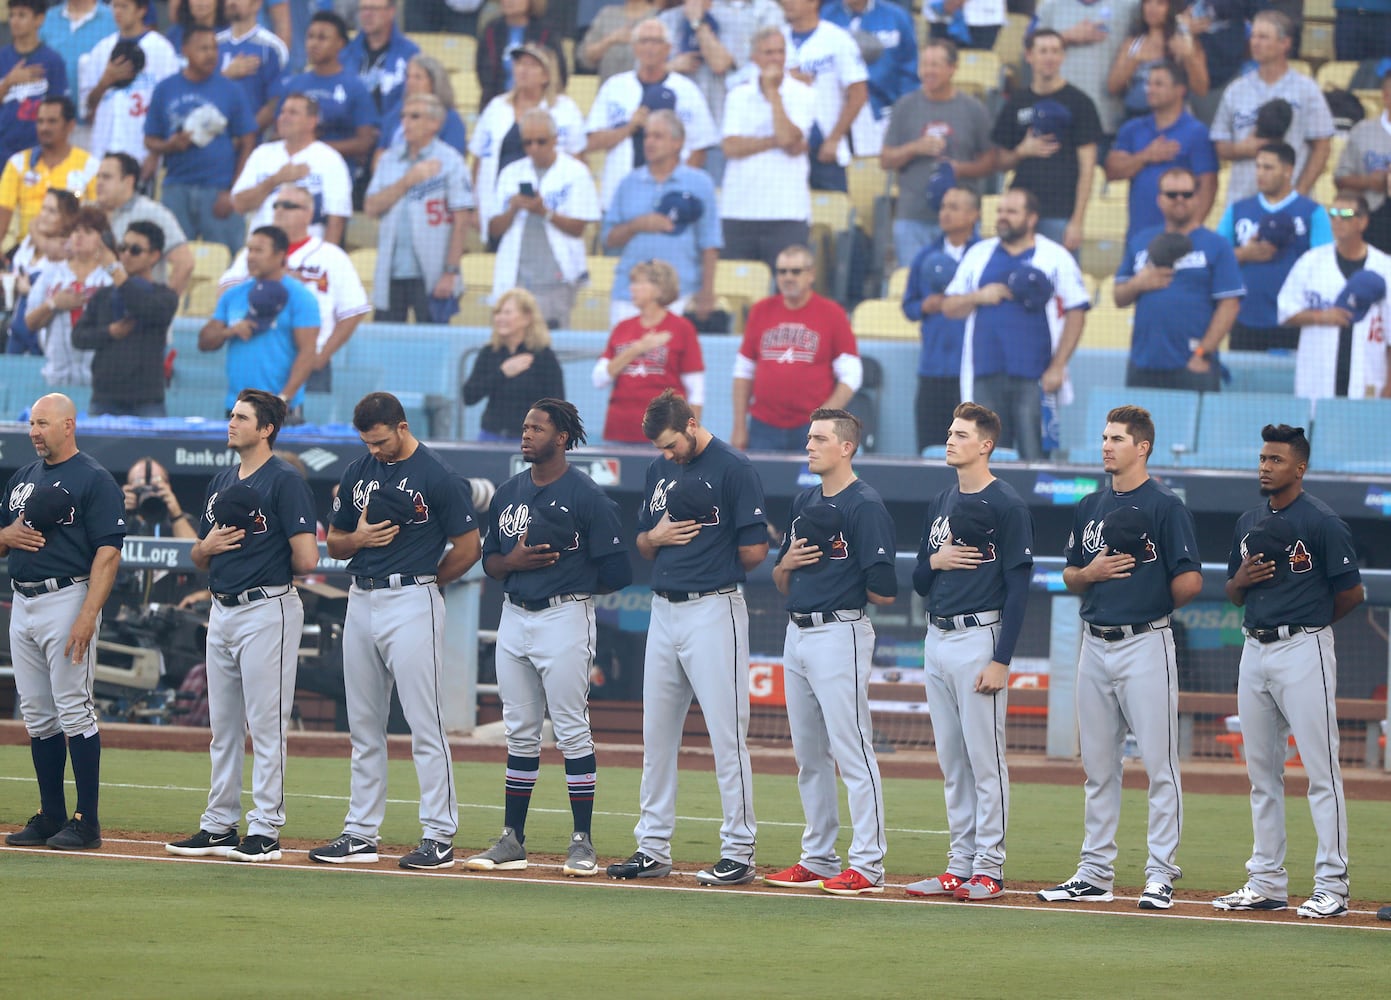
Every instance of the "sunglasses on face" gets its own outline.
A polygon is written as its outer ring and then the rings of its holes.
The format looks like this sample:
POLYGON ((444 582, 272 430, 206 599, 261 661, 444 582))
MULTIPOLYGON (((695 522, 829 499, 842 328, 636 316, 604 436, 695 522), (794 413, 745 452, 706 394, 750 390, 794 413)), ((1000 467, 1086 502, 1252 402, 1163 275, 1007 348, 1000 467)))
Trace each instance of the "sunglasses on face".
POLYGON ((128 244, 122 244, 117 248, 119 252, 128 254, 134 256, 138 256, 148 252, 148 248, 136 245, 128 244))
POLYGON ((1349 219, 1357 217, 1360 213, 1356 208, 1330 207, 1326 210, 1331 218, 1344 219, 1349 219))
POLYGON ((1180 199, 1192 199, 1196 194, 1196 190, 1185 190, 1181 191, 1162 191, 1164 197, 1175 200, 1180 199))
POLYGON ((276 210, 292 210, 296 211, 303 210, 307 211, 310 207, 285 200, 274 201, 272 207, 276 210))

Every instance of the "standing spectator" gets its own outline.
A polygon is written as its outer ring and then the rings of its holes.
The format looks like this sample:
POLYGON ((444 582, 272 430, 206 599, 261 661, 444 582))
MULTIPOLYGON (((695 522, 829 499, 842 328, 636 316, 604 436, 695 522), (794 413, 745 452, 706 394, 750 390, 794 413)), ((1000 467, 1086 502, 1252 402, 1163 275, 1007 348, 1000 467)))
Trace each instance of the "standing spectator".
MULTIPOLYGON (((1126 40, 1125 29, 1138 9, 1140 0, 1040 0, 1033 30, 1051 29, 1060 33, 1066 46, 1062 75, 1091 99, 1097 110, 1103 133, 1107 138, 1115 136, 1123 118, 1121 102, 1108 91, 1109 71, 1126 40)), ((1102 141, 1103 148, 1109 146, 1109 141, 1102 141)))
POLYGON ((777 257, 776 278, 779 294, 762 299, 752 307, 733 369, 733 425, 729 444, 741 450, 797 452, 805 449, 811 413, 819 408, 843 410, 863 382, 863 367, 849 319, 840 305, 813 292, 816 259, 806 246, 790 246, 777 257))
POLYGON ((472 371, 463 388, 464 405, 471 406, 488 399, 481 420, 480 441, 511 441, 520 439, 525 416, 535 400, 545 398, 564 399, 564 376, 551 345, 549 329, 534 297, 523 288, 514 288, 501 296, 493 310, 493 329, 490 343, 479 351, 472 371))
POLYGON ((287 45, 272 31, 259 23, 263 0, 227 0, 228 27, 217 34, 222 74, 240 86, 249 108, 254 112, 258 129, 264 130, 270 126, 276 114, 274 91, 279 78, 289 69, 287 45))
POLYGON ((591 22, 576 51, 577 70, 581 68, 596 73, 601 84, 612 76, 630 69, 634 65, 633 29, 642 21, 657 15, 663 5, 657 0, 620 0, 601 7, 591 22))
POLYGON ((1251 18, 1259 11, 1275 5, 1263 0, 1196 0, 1184 15, 1192 33, 1200 42, 1205 52, 1209 75, 1210 88, 1207 95, 1190 101, 1193 114, 1211 128, 1226 85, 1243 72, 1248 64, 1248 38, 1251 18))
POLYGON ((1280 323, 1300 330, 1295 369, 1295 396, 1313 399, 1336 397, 1362 398, 1391 396, 1386 330, 1391 329, 1391 302, 1384 294, 1366 309, 1352 307, 1343 294, 1353 276, 1365 271, 1380 278, 1383 289, 1391 286, 1391 258, 1365 241, 1369 212, 1365 199, 1356 195, 1341 194, 1331 209, 1334 242, 1307 251, 1296 263, 1280 290, 1278 301, 1280 323))
POLYGON ((1158 207, 1158 178, 1171 167, 1184 167, 1197 178, 1195 220, 1207 219, 1216 195, 1218 163, 1206 126, 1186 111, 1187 77, 1181 66, 1169 61, 1163 61, 1151 69, 1145 83, 1151 114, 1128 120, 1122 127, 1107 156, 1105 165, 1108 180, 1128 180, 1128 217, 1127 240, 1137 232, 1164 223, 1158 207))
POLYGON ((405 89, 407 66, 410 60, 420 53, 419 47, 399 30, 396 23, 397 0, 365 0, 357 6, 360 32, 341 53, 344 71, 356 74, 373 98, 378 112, 382 117, 399 112, 405 89))
POLYGON ((212 317, 199 332, 198 349, 207 353, 227 346, 226 369, 228 384, 224 405, 230 413, 242 389, 256 388, 275 393, 291 407, 290 422, 301 422, 305 383, 313 370, 320 320, 317 302, 306 287, 286 273, 286 257, 290 245, 285 233, 272 225, 255 230, 247 240, 247 267, 249 279, 220 296, 212 317))
POLYGON ((152 271, 161 258, 163 231, 151 222, 136 221, 127 229, 119 248, 118 262, 109 270, 111 286, 98 289, 82 313, 71 335, 74 348, 92 351, 91 370, 92 397, 87 411, 93 416, 106 414, 145 417, 165 417, 164 358, 168 331, 178 307, 178 295, 170 288, 152 280, 152 271))
POLYGON ((1385 58, 1391 51, 1391 2, 1387 0, 1334 0, 1335 20, 1335 57, 1341 61, 1356 61, 1385 58))
POLYGON ((951 39, 967 49, 991 50, 1005 21, 1006 5, 1004 0, 924 0, 923 11, 930 27, 930 38, 935 39, 951 39))
MULTIPOLYGON (((893 108, 880 159, 883 169, 898 171, 899 193, 893 223, 895 254, 901 264, 912 262, 921 248, 935 242, 941 235, 936 204, 930 194, 934 179, 945 188, 981 178, 994 171, 996 155, 990 140, 991 122, 984 105, 975 97, 957 91, 953 83, 959 52, 950 40, 931 40, 922 50, 918 68, 923 87, 901 98, 893 108)), ((979 183, 966 183, 966 187, 978 193, 979 183)))
POLYGON ((78 99, 84 118, 92 122, 90 152, 99 159, 112 152, 125 153, 148 164, 142 179, 152 179, 157 159, 144 148, 145 124, 156 84, 180 71, 180 59, 166 37, 148 29, 145 22, 150 0, 113 0, 112 5, 117 31, 103 39, 79 60, 78 99))
MULTIPOLYGON (((446 109, 446 121, 439 137, 463 156, 468 154, 466 127, 456 108, 456 98, 447 72, 441 63, 432 56, 419 54, 411 58, 407 66, 404 93, 405 98, 417 94, 429 94, 439 99, 446 109)), ((401 140, 402 134, 400 104, 392 112, 383 115, 378 148, 373 161, 385 150, 401 140)))
POLYGON ((851 158, 850 132, 853 123, 868 100, 868 70, 858 45, 847 30, 821 18, 817 0, 781 0, 787 21, 784 32, 788 42, 788 73, 797 80, 812 86, 815 94, 815 122, 807 138, 811 163, 810 183, 813 190, 848 191, 846 170, 851 158))
POLYGON ((672 45, 666 23, 657 18, 641 23, 634 31, 634 45, 638 60, 633 70, 613 76, 600 87, 587 119, 588 141, 584 153, 607 152, 600 189, 605 211, 611 206, 620 183, 632 171, 645 165, 644 140, 645 126, 655 111, 668 109, 679 121, 686 141, 679 154, 692 167, 703 167, 707 149, 717 143, 719 138, 709 106, 700 90, 687 78, 668 69, 672 45))
POLYGON ((918 387, 915 402, 915 416, 918 452, 942 442, 943 428, 951 425, 956 408, 960 403, 960 378, 965 320, 947 318, 942 312, 945 291, 966 251, 979 240, 980 198, 974 191, 960 187, 951 189, 943 196, 939 216, 942 238, 924 247, 912 261, 901 307, 907 319, 920 323, 922 347, 918 368, 918 387))
POLYGON ((1371 211, 1365 235, 1366 240, 1381 251, 1391 253, 1391 202, 1388 198, 1388 168, 1391 164, 1391 115, 1387 109, 1391 107, 1391 63, 1381 73, 1381 89, 1383 110, 1379 116, 1360 122, 1353 127, 1335 169, 1334 178, 1340 193, 1350 193, 1364 197, 1371 211))
POLYGON ((1214 392, 1220 390, 1218 348, 1233 326, 1245 290, 1240 269, 1229 241, 1202 226, 1196 209, 1198 189, 1195 177, 1183 167, 1171 167, 1160 177, 1158 200, 1165 225, 1141 230, 1130 239, 1115 279, 1114 302, 1119 308, 1136 307, 1126 381, 1127 386, 1214 392))
POLYGON ((31 284, 37 281, 44 269, 67 257, 66 245, 81 205, 72 192, 55 188, 45 192, 40 209, 27 233, 10 255, 10 267, 15 276, 15 291, 4 353, 43 356, 43 346, 24 324, 31 284))
POLYGON ((265 143, 255 147, 233 185, 232 194, 235 210, 246 214, 249 231, 271 223, 273 193, 280 185, 292 183, 311 192, 313 203, 310 232, 332 244, 341 244, 348 220, 352 214, 352 181, 347 164, 336 150, 315 138, 319 119, 319 106, 313 97, 295 92, 283 98, 277 118, 278 141, 265 143))
MULTIPOLYGON (((313 14, 323 7, 323 0, 265 0, 260 20, 287 48, 289 54, 285 64, 286 72, 297 72, 306 65, 306 38, 308 25, 313 14)), ((172 6, 177 0, 170 0, 172 6)))
POLYGON ((645 163, 623 177, 604 216, 600 240, 607 250, 621 250, 612 291, 610 322, 612 327, 638 311, 628 299, 627 275, 638 261, 663 259, 673 265, 680 279, 681 298, 672 303, 672 311, 704 319, 715 306, 714 277, 723 242, 714 188, 707 174, 678 162, 686 136, 680 119, 673 110, 659 110, 646 117, 643 140, 645 163))
POLYGON ((1257 67, 1234 80, 1225 90, 1210 132, 1220 159, 1233 163, 1228 184, 1228 206, 1257 192, 1255 158, 1270 139, 1257 134, 1258 113, 1265 104, 1278 98, 1287 102, 1294 116, 1282 139, 1293 147, 1296 155, 1294 187, 1303 195, 1309 194, 1328 160, 1335 123, 1317 83, 1289 66, 1288 57, 1292 28, 1288 17, 1276 11, 1261 11, 1253 20, 1249 48, 1257 67))
POLYGON ((1065 389, 1066 366, 1081 337, 1090 301, 1075 260, 1058 244, 1037 233, 1038 203, 1032 192, 1016 188, 1001 196, 996 225, 997 236, 976 244, 966 253, 946 292, 941 312, 949 318, 966 319, 962 372, 962 399, 972 399, 999 414, 1005 426, 999 447, 1015 447, 1024 460, 1043 459, 1041 390, 1045 396, 1065 389), (1027 296, 1017 302, 1008 283, 1016 271, 1031 280, 1027 296))
POLYGON ((1038 232, 1076 254, 1084 239, 1083 224, 1094 179, 1098 143, 1102 140, 1099 118, 1091 99, 1060 75, 1066 50, 1060 33, 1043 28, 1028 36, 1025 58, 1033 73, 1030 88, 1016 92, 1005 104, 995 122, 991 138, 1000 149, 997 165, 1002 170, 1014 170, 1013 187, 1032 191, 1041 204, 1038 232))
POLYGON ((171 7, 170 16, 170 24, 166 31, 166 36, 175 50, 179 52, 183 51, 183 43, 191 30, 196 27, 208 28, 216 33, 225 30, 229 23, 226 11, 226 0, 181 0, 176 9, 171 7))
POLYGON ((875 156, 880 152, 891 109, 898 99, 919 87, 917 37, 912 18, 905 7, 886 0, 831 0, 823 6, 821 13, 826 20, 848 30, 859 46, 867 67, 869 100, 854 121, 851 132, 855 156, 875 156))
POLYGON ((37 140, 35 125, 39 104, 47 95, 63 96, 68 93, 69 83, 64 62, 60 55, 42 41, 40 35, 48 7, 48 0, 15 0, 8 5, 8 21, 12 40, 10 45, 0 48, 0 162, 6 161, 18 151, 33 147, 37 140))
POLYGON ((30 224, 39 211, 46 193, 51 189, 69 190, 82 201, 89 202, 95 197, 95 178, 100 162, 86 151, 70 144, 75 122, 75 105, 66 96, 48 96, 41 101, 36 118, 37 146, 16 153, 9 157, 0 176, 0 234, 7 232, 15 211, 19 213, 18 232, 21 240, 27 234, 30 224))
MULTIPOLYGON (((311 191, 297 184, 286 184, 278 189, 272 202, 271 224, 284 232, 289 242, 285 270, 312 292, 317 303, 319 319, 313 372, 306 383, 307 392, 329 392, 332 388, 331 358, 346 344, 371 308, 360 278, 347 254, 339 247, 313 235, 310 222, 317 199, 311 191)), ((244 247, 219 281, 220 291, 239 284, 248 278, 247 251, 244 247)))
POLYGON ((807 138, 815 118, 813 89, 785 72, 786 40, 778 27, 760 28, 753 41, 752 62, 759 73, 730 90, 725 103, 722 150, 727 163, 720 207, 725 238, 724 257, 732 259, 764 260, 772 270, 783 247, 809 243, 811 211, 807 138))
MULTIPOLYGON (((484 0, 441 0, 443 2, 407 3, 405 11, 406 30, 412 32, 427 32, 461 34, 476 37, 477 31, 478 13, 484 5, 484 0)), ((582 5, 587 0, 578 0, 582 5)))
POLYGON ((1108 91, 1121 99, 1125 118, 1133 118, 1146 114, 1149 109, 1146 83, 1151 70, 1166 61, 1171 61, 1181 66, 1187 75, 1189 90, 1193 97, 1200 98, 1208 93, 1209 83, 1206 55, 1200 44, 1194 40, 1186 17, 1180 13, 1181 0, 1141 0, 1129 29, 1130 37, 1115 57, 1108 79, 1108 91))
POLYGON ((493 296, 501 296, 507 289, 520 286, 529 290, 537 299, 543 316, 551 328, 566 328, 580 287, 587 275, 585 249, 582 236, 587 223, 600 221, 599 198, 587 166, 557 148, 557 129, 547 111, 537 108, 527 112, 520 123, 523 143, 528 155, 510 164, 497 178, 498 202, 506 198, 505 209, 489 221, 489 237, 500 241, 494 271, 493 296))
POLYGON ((431 95, 417 95, 406 100, 403 110, 404 141, 381 156, 364 204, 366 215, 380 220, 373 298, 377 322, 405 322, 409 310, 417 322, 438 322, 431 302, 455 301, 459 293, 460 263, 475 202, 462 156, 437 138, 445 117, 443 105, 431 95))
POLYGON ((514 88, 495 98, 485 107, 476 124, 469 148, 474 157, 474 188, 478 195, 481 231, 486 239, 491 218, 498 211, 497 176, 509 165, 525 156, 519 121, 530 110, 538 108, 548 111, 556 125, 559 149, 576 156, 585 149, 586 139, 583 115, 572 99, 558 92, 556 64, 551 49, 529 43, 513 54, 514 88))
POLYGON ((1269 143, 1257 153, 1255 161, 1258 193, 1227 206, 1216 231, 1234 246, 1247 292, 1231 335, 1231 350, 1294 350, 1299 340, 1299 330, 1279 326, 1277 300, 1280 288, 1297 260, 1310 249, 1333 241, 1327 210, 1291 187, 1296 152, 1286 143, 1269 143))
POLYGON ((547 5, 546 0, 499 0, 500 15, 489 22, 478 39, 475 68, 481 90, 480 106, 484 107, 496 97, 513 89, 513 55, 516 49, 529 42, 551 50, 559 76, 555 84, 557 93, 564 90, 568 75, 561 37, 549 26, 542 21, 547 5))
POLYGON ((638 314, 616 324, 592 373, 593 386, 599 390, 611 387, 603 435, 608 442, 641 443, 646 440, 641 423, 648 403, 668 388, 683 395, 698 421, 703 407, 705 375, 703 357, 697 333, 689 321, 667 309, 679 296, 679 279, 671 265, 659 259, 636 264, 629 273, 629 294, 638 314))
POLYGON ((42 41, 60 55, 64 62, 65 76, 70 88, 73 82, 79 80, 79 58, 92 50, 99 41, 116 31, 114 16, 109 5, 99 0, 67 0, 51 8, 45 18, 39 34, 42 41))
POLYGON ((145 145, 150 152, 165 158, 166 172, 160 196, 189 237, 222 243, 235 253, 246 237, 243 218, 236 212, 230 190, 256 143, 255 121, 238 88, 217 71, 218 53, 215 35, 212 29, 197 27, 190 30, 184 40, 185 69, 156 85, 145 127, 145 145))
POLYGON ((86 207, 78 212, 71 235, 71 257, 46 267, 32 285, 28 300, 27 327, 41 342, 45 358, 42 375, 49 385, 91 385, 92 351, 74 346, 73 330, 97 289, 111 285, 116 256, 106 247, 111 235, 105 214, 98 208, 86 207))
POLYGON ((194 259, 185 234, 174 215, 162 204, 135 191, 140 168, 134 157, 124 153, 109 153, 102 161, 96 180, 96 205, 109 215, 111 232, 124 232, 136 221, 148 222, 156 226, 161 233, 158 259, 154 266, 152 277, 157 284, 166 284, 179 296, 186 292, 194 267, 194 259))

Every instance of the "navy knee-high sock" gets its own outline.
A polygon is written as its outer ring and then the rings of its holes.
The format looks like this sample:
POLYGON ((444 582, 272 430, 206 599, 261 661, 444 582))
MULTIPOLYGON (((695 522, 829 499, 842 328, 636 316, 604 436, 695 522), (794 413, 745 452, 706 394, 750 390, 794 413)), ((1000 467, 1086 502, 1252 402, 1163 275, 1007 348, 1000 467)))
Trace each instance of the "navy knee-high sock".
POLYGON ((75 815, 80 814, 86 822, 98 823, 99 778, 101 745, 99 732, 94 732, 89 736, 69 737, 69 753, 71 758, 76 788, 76 802, 75 815))
POLYGON ((597 777, 596 772, 597 766, 595 754, 591 753, 581 758, 567 759, 565 765, 567 783, 574 824, 574 831, 586 833, 591 832, 593 809, 597 777))
POLYGON ((60 732, 53 736, 41 739, 31 737, 31 753, 40 794, 41 812, 50 819, 65 824, 68 819, 65 796, 64 779, 67 760, 67 742, 64 734, 60 732))
POLYGON ((519 842, 525 843, 524 831, 532 793, 539 774, 540 759, 509 754, 507 758, 505 778, 505 812, 504 825, 513 829, 519 842))

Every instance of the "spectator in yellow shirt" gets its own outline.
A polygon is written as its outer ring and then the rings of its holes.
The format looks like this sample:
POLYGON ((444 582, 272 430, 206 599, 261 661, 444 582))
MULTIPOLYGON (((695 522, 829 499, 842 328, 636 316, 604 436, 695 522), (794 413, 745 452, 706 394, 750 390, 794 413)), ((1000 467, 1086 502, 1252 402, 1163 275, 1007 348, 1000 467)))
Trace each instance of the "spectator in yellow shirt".
POLYGON ((11 156, 0 174, 0 234, 7 233, 14 214, 18 212, 18 231, 13 242, 22 240, 39 211, 46 193, 51 189, 68 190, 85 203, 95 200, 95 178, 101 163, 86 151, 70 144, 77 111, 71 99, 65 96, 48 96, 40 103, 36 121, 38 147, 23 150, 11 156))

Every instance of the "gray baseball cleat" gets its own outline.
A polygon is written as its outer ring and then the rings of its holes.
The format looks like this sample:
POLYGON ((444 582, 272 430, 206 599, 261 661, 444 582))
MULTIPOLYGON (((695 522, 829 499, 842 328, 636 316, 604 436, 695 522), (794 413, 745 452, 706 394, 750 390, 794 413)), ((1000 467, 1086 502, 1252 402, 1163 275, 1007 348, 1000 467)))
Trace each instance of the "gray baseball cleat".
POLYGON ((578 877, 590 877, 598 874, 597 854, 592 845, 590 834, 576 831, 572 836, 565 863, 562 868, 562 873, 567 876, 578 877))
POLYGON ((465 867, 471 870, 492 871, 516 871, 525 870, 528 866, 526 851, 511 827, 504 827, 500 835, 487 850, 466 860, 465 867))

